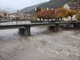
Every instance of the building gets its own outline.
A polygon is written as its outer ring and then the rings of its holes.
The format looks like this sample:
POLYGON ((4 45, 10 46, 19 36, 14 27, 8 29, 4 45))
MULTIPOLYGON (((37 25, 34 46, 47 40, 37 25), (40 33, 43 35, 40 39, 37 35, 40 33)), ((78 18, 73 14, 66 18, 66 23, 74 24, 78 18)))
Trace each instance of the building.
POLYGON ((29 19, 30 18, 30 14, 28 14, 22 13, 18 11, 15 13, 9 14, 8 17, 10 19, 29 19))
POLYGON ((69 3, 64 5, 64 8, 69 9, 75 10, 80 9, 80 7, 78 3, 74 2, 75 3, 69 3))
POLYGON ((64 8, 69 9, 71 9, 75 10, 80 9, 80 0, 73 0, 73 1, 68 3, 64 5, 64 8))
POLYGON ((7 19, 8 15, 8 13, 2 12, 0 12, 0 19, 7 19))

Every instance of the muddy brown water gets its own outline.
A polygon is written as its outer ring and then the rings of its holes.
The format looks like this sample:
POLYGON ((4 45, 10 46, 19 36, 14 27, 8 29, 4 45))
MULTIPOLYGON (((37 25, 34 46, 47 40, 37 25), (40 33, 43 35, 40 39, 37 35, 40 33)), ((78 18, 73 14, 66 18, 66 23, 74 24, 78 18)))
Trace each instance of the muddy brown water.
POLYGON ((35 27, 31 28, 31 36, 29 37, 24 36, 20 35, 18 35, 18 29, 1 30, 0 31, 0 57, 1 55, 3 59, 6 60, 80 60, 80 31, 78 30, 68 30, 64 31, 66 30, 60 31, 55 33, 55 32, 48 31, 47 28, 48 27, 44 27, 45 26, 41 27, 35 27))

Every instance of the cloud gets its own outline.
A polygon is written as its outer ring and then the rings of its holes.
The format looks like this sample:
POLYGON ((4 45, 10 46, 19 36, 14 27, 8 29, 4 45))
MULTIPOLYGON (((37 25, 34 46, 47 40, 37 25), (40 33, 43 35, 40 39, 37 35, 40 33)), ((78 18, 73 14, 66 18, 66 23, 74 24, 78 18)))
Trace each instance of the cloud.
POLYGON ((0 5, 1 9, 2 7, 6 8, 17 9, 21 9, 25 7, 34 5, 40 3, 48 1, 49 0, 0 0, 0 5))

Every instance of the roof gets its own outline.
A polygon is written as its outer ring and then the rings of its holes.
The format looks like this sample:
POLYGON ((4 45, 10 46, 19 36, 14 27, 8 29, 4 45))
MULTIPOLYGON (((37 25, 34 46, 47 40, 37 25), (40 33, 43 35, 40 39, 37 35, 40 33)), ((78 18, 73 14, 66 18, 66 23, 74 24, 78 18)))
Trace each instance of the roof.
POLYGON ((79 9, 80 8, 80 4, 79 4, 76 2, 72 2, 68 3, 68 5, 70 8, 71 9, 79 9))

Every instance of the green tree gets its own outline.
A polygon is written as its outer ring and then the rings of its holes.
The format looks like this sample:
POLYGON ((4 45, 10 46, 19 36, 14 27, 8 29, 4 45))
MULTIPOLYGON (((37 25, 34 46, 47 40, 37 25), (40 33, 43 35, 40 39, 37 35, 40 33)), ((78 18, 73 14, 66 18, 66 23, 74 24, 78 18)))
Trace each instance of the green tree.
POLYGON ((0 20, 2 18, 1 14, 0 16, 0 20))
POLYGON ((80 12, 76 14, 76 19, 79 20, 80 20, 80 12))
POLYGON ((41 7, 36 7, 36 11, 35 12, 41 11, 41 7))
POLYGON ((5 16, 8 14, 4 13, 4 17, 5 16))

